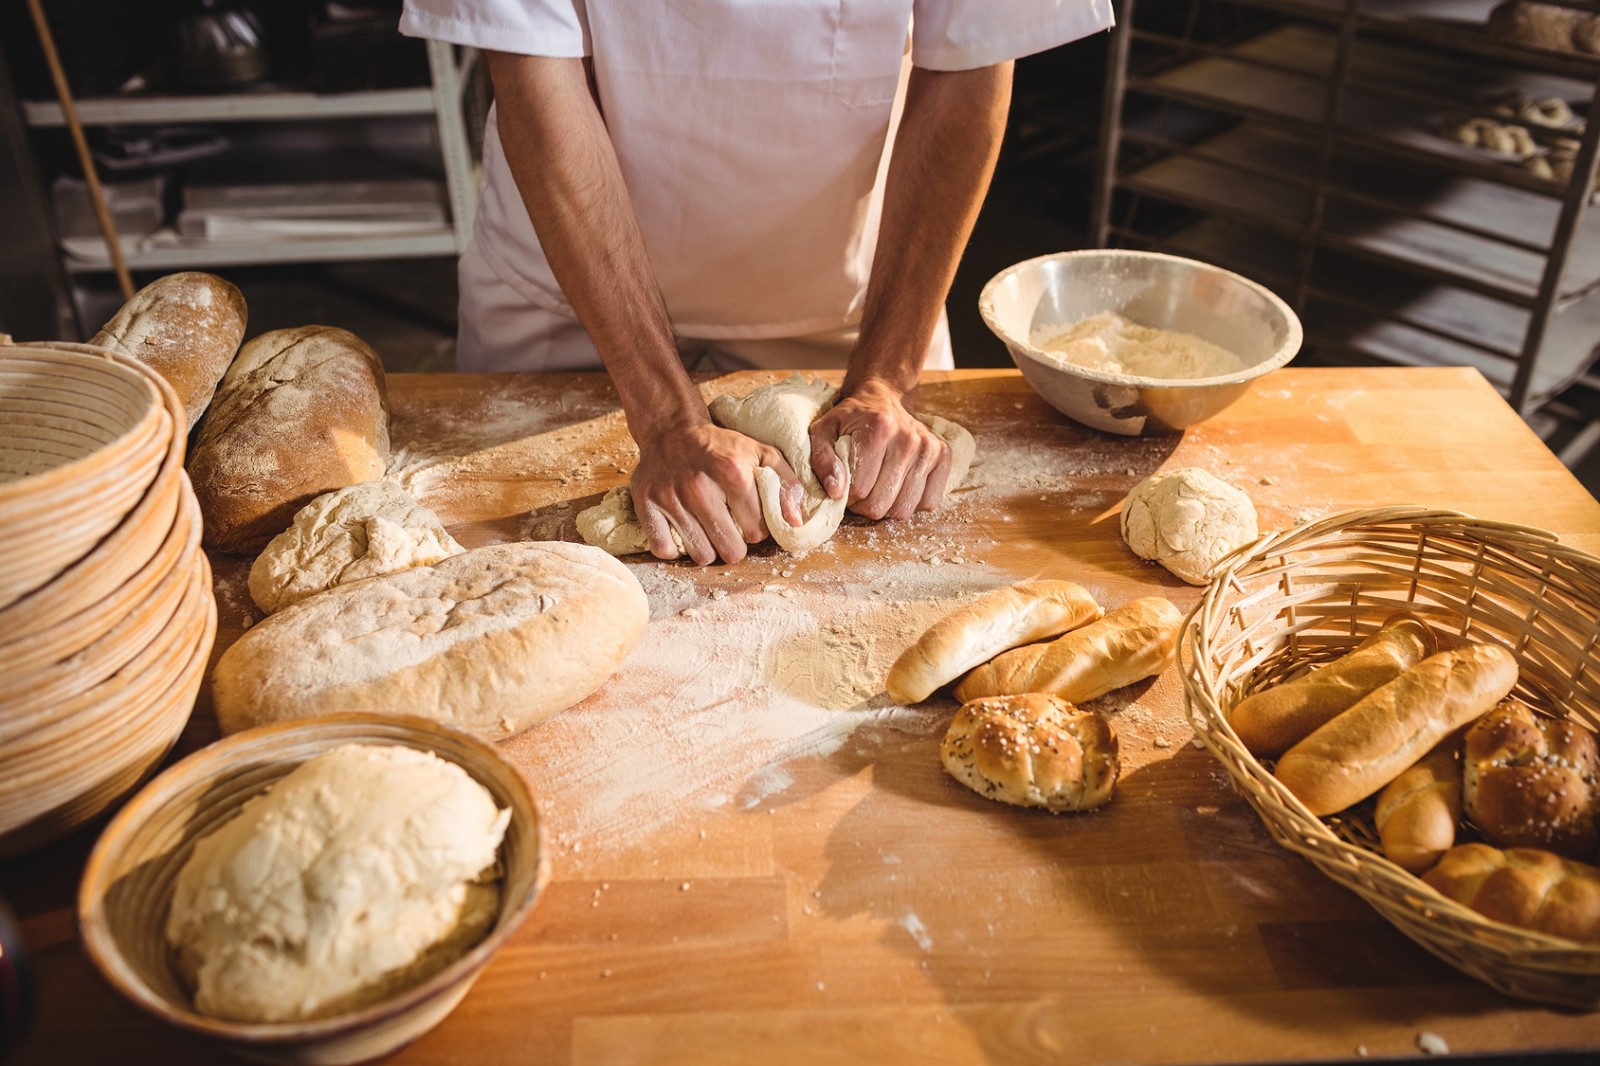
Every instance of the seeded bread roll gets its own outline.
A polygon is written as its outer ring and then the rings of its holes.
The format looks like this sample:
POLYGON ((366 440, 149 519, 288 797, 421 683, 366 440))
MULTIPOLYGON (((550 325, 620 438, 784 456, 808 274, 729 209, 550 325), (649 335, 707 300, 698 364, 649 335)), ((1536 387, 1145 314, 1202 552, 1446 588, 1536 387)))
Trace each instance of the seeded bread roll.
POLYGON ((262 334, 245 345, 224 377, 186 465, 204 517, 204 544, 226 552, 255 552, 288 527, 297 511, 322 493, 382 477, 389 458, 388 412, 383 367, 379 356, 355 335, 332 327, 310 326, 262 334))
POLYGON ((1048 643, 1034 644, 1008 651, 968 674, 957 686, 954 693, 963 701, 1014 693, 1047 692, 1071 703, 1082 702, 1162 672, 1173 660, 1182 613, 1169 601, 1160 597, 1147 597, 1128 602, 1099 619, 1048 643))
POLYGON ((1376 804, 1374 818, 1384 855, 1413 874, 1428 869, 1453 846, 1462 811, 1462 770, 1460 758, 1461 740, 1452 735, 1383 789, 1376 804))
POLYGON ((1473 843, 1453 847, 1422 879, 1439 892, 1492 920, 1584 943, 1600 942, 1600 869, 1538 849, 1512 849, 1503 851, 1488 845, 1473 843))
POLYGON ((1403 613, 1393 616, 1353 650, 1330 663, 1293 680, 1256 692, 1238 703, 1228 721, 1248 750, 1259 757, 1276 757, 1365 696, 1437 650, 1435 635, 1418 617, 1403 613))
POLYGON ((234 285, 219 277, 204 272, 181 272, 161 277, 135 293, 91 340, 91 344, 123 353, 151 367, 173 386, 186 412, 188 429, 193 427, 206 409, 238 349, 246 328, 247 312, 244 297, 234 285))
POLYGON ((421 716, 493 741, 509 737, 561 711, 597 690, 628 655, 646 626, 649 612, 645 594, 629 569, 598 548, 562 542, 520 543, 469 550, 438 563, 332 588, 282 610, 247 630, 219 659, 213 675, 214 708, 224 734, 280 720, 353 710, 421 716))
POLYGON ((1517 664, 1509 651, 1498 645, 1474 644, 1428 657, 1368 695, 1289 749, 1277 763, 1275 776, 1317 816, 1338 812, 1381 790, 1453 731, 1480 717, 1511 691, 1517 680, 1517 664))
POLYGON ((939 749, 944 767, 953 777, 985 797, 1018 806, 1043 808, 1054 812, 1090 810, 1105 804, 1111 797, 1119 770, 1118 746, 1115 731, 1105 719, 1044 693, 1032 693, 975 700, 960 707, 939 749))
POLYGON ((1519 699, 1506 699, 1467 730, 1464 776, 1466 814, 1486 839, 1497 846, 1543 848, 1571 858, 1589 859, 1594 855, 1600 818, 1600 750, 1595 733, 1571 719, 1558 720, 1540 716, 1519 699))
POLYGON ((886 690, 895 702, 907 705, 924 700, 942 686, 997 655, 1012 648, 1052 637, 1100 618, 1103 611, 1086 590, 1073 582, 1040 579, 992 591, 935 623, 895 661, 888 674, 886 690))

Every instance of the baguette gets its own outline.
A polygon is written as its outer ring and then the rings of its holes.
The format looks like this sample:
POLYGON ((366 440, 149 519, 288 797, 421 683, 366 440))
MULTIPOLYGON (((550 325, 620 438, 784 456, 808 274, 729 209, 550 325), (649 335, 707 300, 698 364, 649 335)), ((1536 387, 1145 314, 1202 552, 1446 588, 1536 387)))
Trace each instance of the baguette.
POLYGON ((964 703, 984 697, 1031 692, 1047 692, 1071 703, 1080 703, 1161 672, 1173 661, 1182 613, 1168 599, 1148 597, 1127 602, 1099 619, 1050 642, 1030 645, 1009 651, 971 672, 956 686, 955 693, 964 703))
POLYGON ((1462 775, 1459 757, 1461 748, 1460 737, 1451 736, 1437 746, 1383 789, 1376 804, 1374 818, 1384 855, 1403 868, 1415 874, 1431 867, 1453 846, 1462 811, 1462 775))
POLYGON ((975 667, 1012 648, 1052 637, 1100 618, 1103 611, 1087 591, 1075 583, 1062 580, 1038 580, 995 590, 940 619, 898 657, 888 673, 886 691, 893 701, 905 705, 921 702, 939 688, 975 667))
POLYGON ((1245 747, 1257 757, 1277 757, 1371 692, 1438 650, 1434 635, 1427 625, 1411 614, 1399 613, 1386 620, 1382 626, 1348 653, 1326 665, 1300 677, 1249 695, 1233 709, 1229 722, 1245 747))
POLYGON ((187 466, 204 520, 204 544, 228 552, 258 552, 273 536, 287 529, 297 511, 322 493, 383 477, 389 457, 388 414, 383 367, 379 355, 352 333, 331 327, 312 326, 263 333, 245 345, 224 377, 211 410, 202 423, 187 466))
POLYGON ((125 354, 151 367, 173 387, 185 410, 188 428, 192 428, 204 413, 238 349, 246 328, 247 312, 244 298, 236 287, 220 277, 202 272, 181 272, 159 278, 135 293, 89 342, 125 354))
POLYGON ((1579 942, 1600 942, 1600 869, 1538 849, 1524 848, 1501 850, 1485 844, 1471 843, 1452 848, 1422 879, 1437 891, 1492 920, 1579 942))
POLYGON ((1452 732, 1484 714, 1509 692, 1517 680, 1517 665, 1510 652, 1497 644, 1473 644, 1430 656, 1366 696, 1288 750, 1276 764, 1276 777, 1316 815, 1325 816, 1342 810, 1381 790, 1452 732))

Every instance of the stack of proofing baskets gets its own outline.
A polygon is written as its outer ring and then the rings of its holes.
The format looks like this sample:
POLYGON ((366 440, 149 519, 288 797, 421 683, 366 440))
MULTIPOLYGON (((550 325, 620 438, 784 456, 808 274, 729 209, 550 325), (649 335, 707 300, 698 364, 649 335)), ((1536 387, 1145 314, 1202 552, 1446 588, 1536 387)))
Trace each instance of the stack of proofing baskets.
POLYGON ((1517 658, 1520 678, 1514 693, 1548 716, 1569 716, 1593 729, 1600 728, 1600 557, 1559 543, 1552 534, 1533 528, 1477 519, 1457 512, 1400 507, 1338 514, 1260 539, 1222 562, 1179 636, 1178 660, 1195 737, 1217 758, 1278 843, 1307 859, 1335 882, 1353 891, 1415 942, 1462 971, 1514 997, 1593 1010, 1600 1009, 1600 944, 1575 942, 1493 921, 1444 896, 1381 855, 1369 802, 1325 820, 1314 816, 1241 742, 1231 725, 1232 710, 1244 696, 1346 653, 1399 609, 1420 615, 1435 627, 1443 647, 1470 641, 1500 643, 1517 658))
POLYGON ((174 392, 156 372, 124 356, 83 345, 0 346, 0 664, 0 859, 40 846, 95 817, 154 770, 181 733, 194 704, 215 635, 216 611, 208 562, 200 547, 200 512, 183 466, 186 418, 174 392))

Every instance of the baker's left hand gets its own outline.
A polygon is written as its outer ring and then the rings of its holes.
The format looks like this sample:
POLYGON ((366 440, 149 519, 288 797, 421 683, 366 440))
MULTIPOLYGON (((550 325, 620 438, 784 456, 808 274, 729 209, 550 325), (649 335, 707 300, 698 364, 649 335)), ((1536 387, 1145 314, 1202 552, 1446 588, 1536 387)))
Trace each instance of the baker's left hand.
POLYGON ((844 466, 833 446, 845 434, 852 438, 852 468, 849 480, 849 509, 870 518, 907 518, 919 510, 934 510, 943 498, 951 464, 951 448, 914 417, 906 394, 882 383, 868 381, 844 397, 810 426, 813 470, 831 497, 840 498, 845 492, 844 466))

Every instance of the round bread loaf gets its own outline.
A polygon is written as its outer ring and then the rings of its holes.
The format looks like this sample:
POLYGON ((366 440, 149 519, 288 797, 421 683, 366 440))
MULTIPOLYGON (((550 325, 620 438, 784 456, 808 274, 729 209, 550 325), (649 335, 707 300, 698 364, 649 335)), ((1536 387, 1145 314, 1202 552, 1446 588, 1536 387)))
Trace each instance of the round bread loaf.
POLYGON ((1544 848, 1571 858, 1588 859, 1594 855, 1600 818, 1600 746, 1595 733, 1574 721, 1541 717, 1519 699, 1506 698, 1466 732, 1463 780, 1465 813, 1488 841, 1499 846, 1544 848))
POLYGON ((283 610, 248 630, 218 661, 213 676, 214 708, 224 734, 271 722, 341 711, 419 715, 490 740, 507 738, 563 710, 597 690, 631 651, 648 621, 648 604, 641 586, 625 566, 601 550, 584 545, 550 542, 509 544, 471 550, 438 563, 333 588, 283 610))
POLYGON ((204 272, 181 272, 159 278, 135 293, 89 342, 93 345, 107 348, 129 356, 151 367, 173 386, 185 410, 188 428, 192 428, 206 409, 238 349, 246 328, 247 312, 244 297, 231 282, 204 272))
POLYGON ((222 380, 211 409, 203 421, 187 466, 204 519, 204 544, 228 552, 255 552, 289 526, 296 512, 324 492, 383 477, 389 457, 388 415, 383 365, 378 355, 355 335, 335 327, 311 326, 265 333, 245 345, 222 380))
POLYGON ((940 747, 941 762, 954 778, 987 798, 1019 806, 1043 808, 1055 812, 1090 810, 1104 805, 1111 797, 1119 771, 1118 741, 1113 727, 1103 718, 1043 692, 979 699, 963 705, 957 712, 940 747))
POLYGON ((1535 848, 1502 850, 1484 844, 1470 843, 1453 848, 1421 878, 1438 892, 1493 920, 1580 942, 1600 942, 1600 869, 1535 848))

